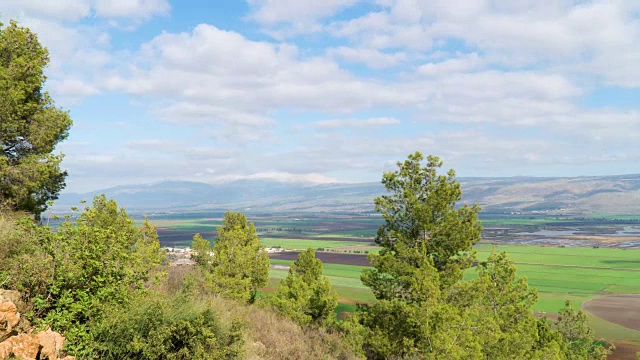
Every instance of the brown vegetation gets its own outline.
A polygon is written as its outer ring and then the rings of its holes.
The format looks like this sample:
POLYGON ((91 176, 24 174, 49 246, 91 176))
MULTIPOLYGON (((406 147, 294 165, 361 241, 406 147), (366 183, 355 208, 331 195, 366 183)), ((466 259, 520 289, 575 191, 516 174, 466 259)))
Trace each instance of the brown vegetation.
POLYGON ((303 328, 292 321, 265 309, 261 309, 254 306, 247 306, 242 309, 238 309, 237 305, 224 301, 220 301, 225 303, 222 307, 229 307, 230 310, 241 310, 242 316, 248 326, 247 359, 290 359, 294 360, 319 359, 357 359, 343 342, 339 334, 330 333, 320 328, 303 328))

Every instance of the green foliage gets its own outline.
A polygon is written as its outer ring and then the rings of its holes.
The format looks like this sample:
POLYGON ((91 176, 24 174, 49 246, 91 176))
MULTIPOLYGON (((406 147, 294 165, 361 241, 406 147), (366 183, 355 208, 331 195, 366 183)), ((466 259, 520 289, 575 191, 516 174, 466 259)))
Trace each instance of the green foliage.
MULTIPOLYGON (((535 289, 529 289, 526 278, 516 279, 516 268, 504 253, 499 254, 493 253, 486 262, 479 264, 478 269, 479 278, 471 283, 471 290, 469 294, 472 298, 474 305, 485 311, 485 323, 490 321, 494 330, 495 343, 484 344, 483 352, 491 358, 497 358, 501 355, 509 354, 524 357, 530 352, 532 344, 537 340, 536 325, 537 321, 533 316, 530 308, 537 300, 537 293, 535 289)), ((457 304, 464 306, 469 303, 464 300, 457 304)), ((458 298, 454 294, 451 298, 458 298)))
POLYGON ((564 308, 560 311, 558 319, 555 326, 565 339, 564 346, 564 352, 567 360, 576 360, 580 359, 591 360, 605 360, 611 351, 610 348, 605 347, 594 339, 593 330, 589 327, 586 314, 580 310, 576 311, 572 308, 570 301, 567 301, 564 308))
POLYGON ((145 217, 141 231, 141 238, 136 241, 134 245, 134 252, 136 253, 137 267, 149 272, 149 275, 153 274, 153 282, 156 283, 167 274, 164 270, 159 268, 165 258, 165 250, 160 248, 160 243, 157 231, 157 227, 149 222, 147 217, 145 217))
POLYGON ((456 204, 461 198, 460 184, 455 180, 455 174, 452 169, 445 175, 438 175, 436 170, 443 165, 437 157, 429 156, 425 168, 420 164, 424 157, 417 151, 402 163, 398 162, 398 171, 384 173, 382 182, 390 194, 375 198, 376 211, 381 213, 385 222, 378 230, 376 243, 383 247, 378 255, 370 255, 370 260, 375 269, 364 272, 362 277, 363 283, 370 287, 378 299, 394 299, 400 293, 406 296, 407 285, 406 279, 411 276, 411 272, 429 259, 440 275, 440 286, 449 286, 462 279, 463 270, 470 267, 474 258, 471 246, 480 240, 481 230, 477 214, 479 210, 478 206, 456 208, 456 204))
POLYGON ((471 247, 479 241, 481 228, 477 218, 478 206, 455 206, 461 199, 460 185, 455 181, 453 170, 445 176, 436 174, 442 164, 437 157, 428 156, 426 168, 421 167, 422 154, 416 153, 400 164, 397 172, 384 174, 383 182, 392 195, 376 198, 376 209, 382 213, 385 223, 379 230, 376 242, 383 247, 378 256, 370 256, 374 269, 363 271, 362 282, 371 288, 378 301, 369 305, 361 305, 355 319, 367 330, 359 331, 366 356, 372 359, 404 358, 429 359, 564 359, 564 341, 561 335, 552 329, 543 321, 536 319, 530 309, 537 299, 537 291, 529 289, 526 278, 517 279, 515 265, 503 254, 492 253, 487 261, 477 264, 477 278, 462 283, 463 270, 470 267, 475 257, 471 247))
POLYGON ((280 282, 276 295, 270 299, 272 305, 277 311, 303 325, 324 323, 333 316, 338 300, 336 292, 331 288, 331 284, 328 278, 323 276, 322 261, 315 257, 315 251, 310 248, 299 254, 298 258, 290 267, 288 276, 280 282))
POLYGON ((437 269, 429 262, 425 262, 422 268, 414 272, 413 280, 407 279, 407 293, 394 299, 383 299, 371 305, 361 305, 358 315, 361 324, 368 329, 364 336, 363 346, 369 358, 433 358, 456 359, 562 359, 560 347, 562 340, 557 333, 538 321, 529 309, 536 300, 535 290, 529 289, 525 279, 515 280, 515 268, 504 254, 493 254, 487 261, 478 267, 478 278, 469 282, 459 282, 441 291, 437 269))
POLYGON ((364 343, 369 331, 365 326, 363 326, 359 317, 360 313, 349 314, 343 321, 335 321, 328 324, 330 330, 335 331, 341 334, 343 343, 356 355, 359 357, 365 357, 364 348, 364 343))
POLYGON ((192 243, 193 254, 192 255, 192 260, 199 266, 204 268, 210 266, 212 259, 212 252, 211 245, 209 241, 205 239, 198 233, 194 235, 192 243))
POLYGON ((46 209, 48 201, 57 198, 59 192, 65 185, 66 172, 60 169, 61 155, 51 154, 57 144, 68 136, 68 131, 72 123, 68 113, 57 108, 48 93, 42 90, 46 78, 42 72, 49 62, 48 50, 39 43, 37 36, 27 28, 20 27, 13 21, 6 27, 0 24, 0 207, 30 212, 37 217, 46 209))
POLYGON ((81 353, 89 341, 87 327, 90 320, 101 318, 104 304, 126 304, 133 293, 143 291, 151 273, 160 264, 159 243, 153 229, 147 225, 141 230, 135 227, 125 211, 117 207, 115 201, 108 201, 104 195, 94 199, 93 207, 87 207, 74 223, 65 221, 55 234, 46 226, 38 226, 28 219, 18 223, 19 229, 13 236, 21 239, 20 245, 10 251, 6 259, 0 259, 0 272, 8 278, 7 286, 22 292, 34 310, 32 316, 37 325, 50 326, 56 331, 65 332, 71 352, 81 353))
POLYGON ((223 221, 223 226, 217 228, 218 238, 212 247, 198 233, 194 238, 192 246, 194 250, 194 259, 204 278, 204 285, 211 292, 225 297, 249 302, 253 302, 259 289, 267 284, 269 272, 269 260, 268 255, 260 243, 255 230, 253 223, 248 223, 246 218, 243 214, 226 211, 223 221))
POLYGON ((147 360, 196 359, 224 359, 241 358, 244 346, 243 325, 238 321, 233 321, 228 327, 219 320, 219 315, 213 310, 213 306, 205 300, 198 300, 184 294, 168 295, 150 293, 143 297, 139 297, 123 308, 111 306, 105 312, 106 316, 90 328, 92 341, 87 357, 99 359, 143 359, 147 360))

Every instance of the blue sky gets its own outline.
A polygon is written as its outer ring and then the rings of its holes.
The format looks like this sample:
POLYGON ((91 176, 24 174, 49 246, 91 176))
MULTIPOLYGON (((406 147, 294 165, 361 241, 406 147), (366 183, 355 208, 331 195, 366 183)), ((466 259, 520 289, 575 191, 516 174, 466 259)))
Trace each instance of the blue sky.
POLYGON ((161 0, 4 0, 0 2, 0 21, 16 20, 35 31, 51 54, 47 87, 59 106, 69 110, 74 121, 70 138, 56 148, 65 154, 64 167, 69 171, 67 192, 82 192, 122 184, 182 180, 214 182, 248 178, 275 179, 285 181, 332 182, 379 181, 383 172, 415 150, 439 156, 461 176, 568 176, 640 173, 640 1, 606 1, 376 0, 324 0, 173 1, 161 0))

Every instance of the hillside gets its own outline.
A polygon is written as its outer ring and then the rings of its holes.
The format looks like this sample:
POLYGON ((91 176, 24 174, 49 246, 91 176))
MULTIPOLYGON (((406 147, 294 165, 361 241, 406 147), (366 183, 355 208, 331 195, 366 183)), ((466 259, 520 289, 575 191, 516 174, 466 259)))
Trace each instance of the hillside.
MULTIPOLYGON (((166 182, 144 185, 125 185, 83 194, 68 193, 61 195, 53 211, 60 211, 83 200, 89 200, 96 194, 104 194, 117 200, 120 205, 132 210, 192 210, 225 209, 249 211, 290 212, 322 212, 326 211, 367 212, 373 209, 372 199, 384 193, 384 187, 378 183, 345 184, 341 183, 317 185, 256 180, 245 180, 227 183, 211 184, 195 182, 166 182)), ((551 178, 519 177, 499 178, 459 178, 463 191, 464 203, 477 203, 487 212, 543 212, 577 214, 640 214, 640 174, 633 175, 551 178)))

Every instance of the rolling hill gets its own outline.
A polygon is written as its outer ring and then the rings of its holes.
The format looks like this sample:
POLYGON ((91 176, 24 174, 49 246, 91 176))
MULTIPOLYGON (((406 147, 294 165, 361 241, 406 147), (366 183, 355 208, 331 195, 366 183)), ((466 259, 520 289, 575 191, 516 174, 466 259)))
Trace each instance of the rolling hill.
MULTIPOLYGON (((57 211, 78 204, 80 200, 90 200, 94 195, 105 193, 107 197, 116 199, 120 205, 130 210, 208 210, 206 209, 281 212, 369 212, 373 210, 373 199, 377 196, 384 194, 384 187, 378 183, 363 183, 351 184, 341 183, 317 185, 259 180, 243 180, 234 182, 211 184, 195 182, 175 181, 143 185, 125 185, 83 194, 66 193, 62 195, 52 210, 57 211)), ((576 214, 640 214, 640 174, 632 175, 548 178, 524 177, 492 178, 459 178, 462 187, 464 203, 477 203, 487 212, 542 212, 576 214)))

